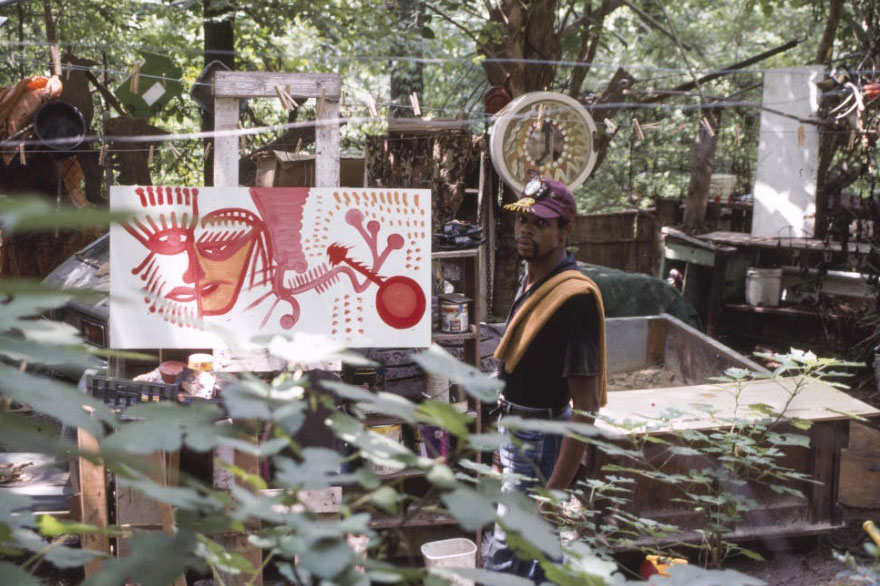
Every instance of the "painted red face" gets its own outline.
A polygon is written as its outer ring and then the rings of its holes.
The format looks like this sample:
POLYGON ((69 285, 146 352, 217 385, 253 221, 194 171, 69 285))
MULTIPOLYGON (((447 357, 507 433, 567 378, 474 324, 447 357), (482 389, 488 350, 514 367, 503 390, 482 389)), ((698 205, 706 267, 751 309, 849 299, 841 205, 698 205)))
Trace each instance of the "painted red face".
POLYGON ((146 302, 151 305, 151 310, 181 318, 227 314, 234 306, 246 277, 255 246, 263 226, 257 216, 248 210, 227 207, 198 218, 198 190, 186 191, 185 196, 180 188, 146 188, 140 191, 142 206, 148 210, 143 221, 136 221, 125 228, 149 250, 150 254, 133 272, 142 273, 141 277, 145 282, 146 302), (174 259, 165 258, 160 269, 153 260, 156 254, 174 259))

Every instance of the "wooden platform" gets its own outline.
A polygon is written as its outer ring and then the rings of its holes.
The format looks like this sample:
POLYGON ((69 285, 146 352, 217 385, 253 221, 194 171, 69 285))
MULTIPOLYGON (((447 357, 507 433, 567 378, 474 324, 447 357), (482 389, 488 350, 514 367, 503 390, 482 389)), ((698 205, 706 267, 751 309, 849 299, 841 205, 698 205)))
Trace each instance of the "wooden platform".
MULTIPOLYGON (((688 429, 714 429, 724 420, 734 417, 755 420, 767 417, 749 409, 747 405, 762 403, 781 411, 794 390, 794 379, 751 381, 744 386, 737 401, 736 395, 737 387, 731 383, 706 384, 667 388, 624 391, 609 393, 608 404, 600 411, 604 420, 638 422, 641 426, 627 433, 651 432, 660 433, 688 429), (671 410, 682 412, 680 416, 668 422, 660 421, 662 415, 671 410)), ((880 417, 880 410, 856 399, 826 383, 812 382, 801 389, 786 410, 787 417, 805 419, 813 422, 840 421, 848 423, 850 414, 867 418, 880 417)), ((621 434, 620 429, 601 420, 597 425, 611 434, 621 434)))
MULTIPOLYGON (((790 487, 801 491, 806 498, 776 492, 764 484, 747 483, 723 489, 753 500, 757 504, 745 510, 730 532, 738 539, 755 537, 801 535, 813 528, 835 526, 843 521, 838 499, 840 490, 841 450, 847 446, 851 414, 867 418, 880 417, 880 410, 855 399, 826 383, 810 382, 791 399, 795 384, 792 379, 749 382, 738 395, 734 384, 708 384, 658 389, 612 392, 597 425, 619 444, 629 446, 628 436, 649 433, 662 442, 644 444, 644 462, 663 463, 662 472, 687 479, 691 472, 717 466, 717 462, 703 454, 675 453, 669 447, 687 445, 680 434, 689 430, 724 430, 732 419, 758 420, 766 417, 748 406, 760 403, 786 413, 788 417, 809 420, 813 426, 805 432, 784 428, 776 431, 803 433, 809 437, 809 447, 783 446, 781 465, 819 481, 791 483, 790 487), (615 425, 611 421, 626 422, 626 428, 615 425)), ((698 491, 702 489, 686 486, 686 479, 676 487, 635 475, 611 471, 611 475, 632 477, 635 482, 629 486, 627 513, 678 526, 682 530, 676 537, 684 539, 706 525, 706 514, 680 501, 683 489, 698 491)), ((591 465, 591 477, 603 477, 602 467, 607 464, 641 468, 644 463, 621 456, 610 456, 600 451, 591 465)))

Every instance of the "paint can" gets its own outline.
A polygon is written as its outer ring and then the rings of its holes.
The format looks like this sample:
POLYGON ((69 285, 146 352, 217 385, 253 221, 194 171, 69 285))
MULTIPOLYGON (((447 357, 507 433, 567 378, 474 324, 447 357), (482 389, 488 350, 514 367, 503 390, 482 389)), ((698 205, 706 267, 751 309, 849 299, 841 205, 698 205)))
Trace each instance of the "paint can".
MULTIPOLYGON (((396 443, 403 443, 402 428, 400 424, 389 424, 385 425, 380 425, 368 426, 368 430, 383 436, 396 443)), ((401 471, 404 466, 398 463, 379 464, 368 460, 366 462, 366 467, 378 475, 386 475, 395 473, 401 471)))
POLYGON ((358 386, 368 390, 377 391, 383 391, 385 387, 385 371, 383 366, 371 367, 373 366, 356 366, 347 364, 343 364, 341 376, 343 382, 354 386, 358 386))
POLYGON ((432 459, 440 458, 444 463, 448 455, 450 443, 448 431, 440 427, 424 425, 418 425, 419 442, 418 443, 420 456, 432 459))
POLYGON ((441 331, 448 333, 466 333, 469 329, 469 304, 471 300, 462 294, 458 293, 452 293, 439 296, 440 301, 441 331))
POLYGON ((188 362, 187 367, 193 370, 200 371, 213 371, 214 367, 213 363, 214 359, 213 355, 208 353, 196 353, 188 355, 188 362))
POLYGON ((449 378, 429 373, 425 376, 425 389, 423 396, 427 399, 449 402, 449 397, 450 383, 449 378))

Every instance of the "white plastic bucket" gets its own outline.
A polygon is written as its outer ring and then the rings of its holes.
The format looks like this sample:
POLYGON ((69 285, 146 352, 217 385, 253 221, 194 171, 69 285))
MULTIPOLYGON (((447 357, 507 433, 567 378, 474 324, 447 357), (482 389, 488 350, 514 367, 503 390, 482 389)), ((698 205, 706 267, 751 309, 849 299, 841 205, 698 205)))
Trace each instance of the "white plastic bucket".
MULTIPOLYGON (((445 540, 429 542, 421 545, 421 552, 425 561, 426 567, 463 568, 475 568, 477 547, 474 542, 466 538, 454 538, 445 540)), ((457 586, 474 586, 474 581, 455 576, 451 583, 457 586)))
POLYGON ((782 272, 782 268, 759 268, 751 267, 746 269, 746 301, 751 306, 777 306, 779 302, 781 290, 782 272))

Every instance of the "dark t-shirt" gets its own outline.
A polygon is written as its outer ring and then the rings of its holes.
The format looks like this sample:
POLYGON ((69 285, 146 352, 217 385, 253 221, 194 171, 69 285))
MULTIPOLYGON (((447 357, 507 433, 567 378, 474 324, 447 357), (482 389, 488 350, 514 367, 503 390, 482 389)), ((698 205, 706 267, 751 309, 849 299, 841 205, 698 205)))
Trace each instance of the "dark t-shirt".
MULTIPOLYGON (((599 374, 599 317, 594 296, 587 294, 575 296, 566 301, 553 315, 533 340, 512 373, 506 373, 501 366, 500 374, 505 383, 504 396, 506 400, 526 407, 543 408, 558 408, 567 404, 570 400, 566 378, 572 376, 591 376, 599 374)), ((547 278, 577 265, 569 255, 547 278)), ((511 317, 527 296, 518 295, 511 317)), ((530 288, 534 292, 543 281, 530 288)))

